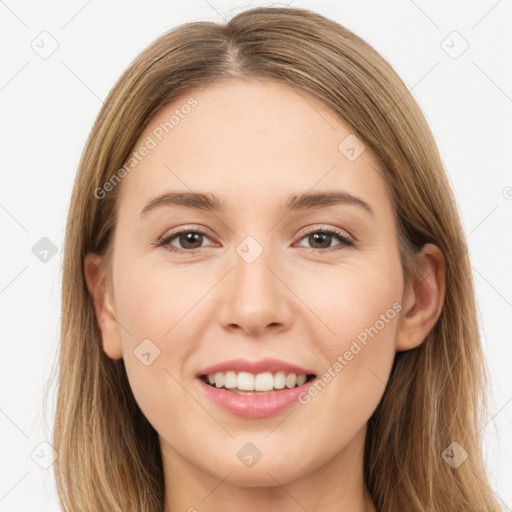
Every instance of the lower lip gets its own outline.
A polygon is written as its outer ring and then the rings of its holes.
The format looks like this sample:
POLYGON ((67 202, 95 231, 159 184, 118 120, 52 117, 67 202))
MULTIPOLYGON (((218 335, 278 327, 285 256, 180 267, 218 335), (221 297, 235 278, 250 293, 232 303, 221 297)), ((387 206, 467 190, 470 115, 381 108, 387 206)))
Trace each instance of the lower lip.
POLYGON ((308 388, 314 381, 314 379, 300 386, 293 388, 280 390, 258 395, 240 394, 234 392, 228 391, 224 388, 216 388, 206 383, 202 379, 198 378, 200 384, 206 395, 222 408, 229 412, 242 417, 254 419, 265 418, 279 414, 295 403, 298 403, 298 397, 301 393, 306 392, 308 388))

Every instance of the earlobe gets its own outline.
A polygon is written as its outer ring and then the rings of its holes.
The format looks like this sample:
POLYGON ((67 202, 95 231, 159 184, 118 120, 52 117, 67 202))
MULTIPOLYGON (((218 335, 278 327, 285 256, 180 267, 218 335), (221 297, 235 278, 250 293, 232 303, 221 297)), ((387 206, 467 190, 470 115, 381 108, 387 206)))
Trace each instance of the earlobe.
POLYGON ((435 244, 425 244, 418 257, 419 265, 417 277, 406 286, 403 299, 403 314, 397 334, 396 351, 406 351, 417 347, 422 343, 437 321, 441 313, 444 301, 445 291, 445 260, 441 251, 435 244))
POLYGON ((122 349, 119 326, 115 314, 115 310, 105 285, 105 276, 101 275, 101 265, 102 256, 94 253, 88 253, 85 258, 84 263, 84 271, 86 283, 93 302, 96 318, 101 331, 103 350, 111 359, 118 359, 122 357, 122 349))

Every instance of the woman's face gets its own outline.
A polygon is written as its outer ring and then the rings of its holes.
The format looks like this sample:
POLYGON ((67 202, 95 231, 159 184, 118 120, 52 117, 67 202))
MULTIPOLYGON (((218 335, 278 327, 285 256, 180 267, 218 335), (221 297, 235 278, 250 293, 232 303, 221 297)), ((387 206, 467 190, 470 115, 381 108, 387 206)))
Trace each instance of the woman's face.
POLYGON ((285 484, 334 463, 350 466, 360 460, 366 424, 382 396, 393 361, 404 289, 392 202, 374 156, 330 110, 312 96, 270 80, 228 80, 189 93, 158 112, 135 145, 139 158, 121 183, 112 270, 114 295, 110 299, 116 327, 103 336, 105 350, 112 358, 123 357, 136 401, 160 436, 165 464, 175 468, 190 468, 240 485, 285 484), (215 378, 229 386, 286 388, 256 395, 237 393, 237 388, 213 388, 203 376, 225 365, 215 378), (293 390, 293 373, 316 376, 293 390))

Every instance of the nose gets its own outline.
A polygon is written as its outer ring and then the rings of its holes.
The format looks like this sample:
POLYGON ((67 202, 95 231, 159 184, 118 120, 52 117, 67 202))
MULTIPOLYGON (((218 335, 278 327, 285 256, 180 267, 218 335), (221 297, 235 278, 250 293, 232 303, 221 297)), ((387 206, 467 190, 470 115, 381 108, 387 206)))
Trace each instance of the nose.
POLYGON ((293 298, 293 294, 287 287, 278 270, 275 260, 271 260, 270 254, 266 250, 253 262, 249 263, 235 253, 233 259, 234 267, 222 283, 219 316, 219 321, 222 327, 232 330, 237 329, 243 329, 247 334, 258 335, 263 335, 268 332, 277 333, 290 328, 292 317, 291 302, 293 298))

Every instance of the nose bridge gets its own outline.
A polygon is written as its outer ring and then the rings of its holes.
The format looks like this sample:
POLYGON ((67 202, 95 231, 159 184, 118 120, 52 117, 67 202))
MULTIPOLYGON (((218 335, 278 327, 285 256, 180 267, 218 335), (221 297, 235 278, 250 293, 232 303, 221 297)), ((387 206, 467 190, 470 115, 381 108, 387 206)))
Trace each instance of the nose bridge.
POLYGON ((285 326, 291 319, 286 288, 280 281, 275 273, 279 265, 275 260, 272 249, 268 245, 264 246, 253 237, 247 236, 235 249, 232 261, 233 268, 222 292, 220 320, 223 326, 237 325, 248 332, 256 333, 270 326, 285 326))

